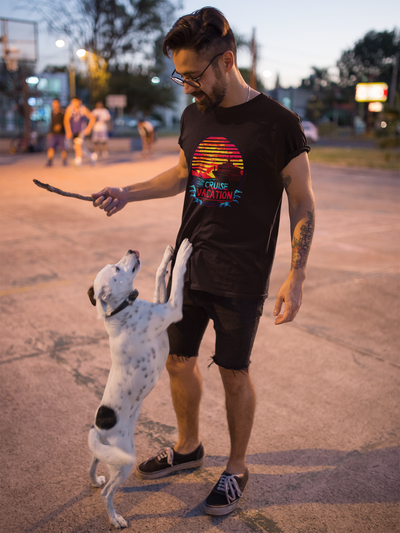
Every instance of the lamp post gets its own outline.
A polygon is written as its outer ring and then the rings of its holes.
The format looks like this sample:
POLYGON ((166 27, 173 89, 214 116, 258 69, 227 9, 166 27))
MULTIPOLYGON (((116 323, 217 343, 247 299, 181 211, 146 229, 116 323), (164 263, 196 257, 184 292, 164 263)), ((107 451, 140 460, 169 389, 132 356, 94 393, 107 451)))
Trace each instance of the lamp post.
MULTIPOLYGON (((70 100, 76 96, 76 87, 75 66, 74 57, 72 44, 71 43, 69 49, 70 53, 70 57, 68 70, 69 76, 69 84, 70 100)), ((54 44, 59 48, 63 48, 66 44, 63 39, 58 39, 54 44)))

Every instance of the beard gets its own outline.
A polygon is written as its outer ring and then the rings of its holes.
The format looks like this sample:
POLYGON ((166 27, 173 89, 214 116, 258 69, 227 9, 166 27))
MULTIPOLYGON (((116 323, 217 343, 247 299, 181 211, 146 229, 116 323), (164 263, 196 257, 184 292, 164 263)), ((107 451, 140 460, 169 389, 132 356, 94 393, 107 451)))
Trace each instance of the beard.
POLYGON ((197 107, 201 113, 205 114, 210 112, 221 104, 224 99, 226 95, 227 89, 226 82, 225 84, 221 76, 217 75, 217 79, 209 94, 209 95, 200 90, 197 91, 191 94, 194 97, 202 98, 200 103, 196 101, 197 107))

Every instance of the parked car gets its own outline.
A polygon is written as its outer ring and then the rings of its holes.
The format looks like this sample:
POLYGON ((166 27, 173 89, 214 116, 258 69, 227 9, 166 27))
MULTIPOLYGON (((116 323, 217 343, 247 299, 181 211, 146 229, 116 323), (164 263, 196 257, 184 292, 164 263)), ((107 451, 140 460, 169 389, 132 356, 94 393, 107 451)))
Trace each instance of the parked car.
POLYGON ((308 142, 312 142, 314 143, 318 142, 319 138, 318 128, 311 122, 309 121, 303 121, 302 123, 304 131, 305 134, 308 142))
POLYGON ((129 116, 125 116, 123 117, 117 117, 114 121, 114 126, 116 126, 120 128, 136 128, 137 124, 137 120, 134 118, 129 116))

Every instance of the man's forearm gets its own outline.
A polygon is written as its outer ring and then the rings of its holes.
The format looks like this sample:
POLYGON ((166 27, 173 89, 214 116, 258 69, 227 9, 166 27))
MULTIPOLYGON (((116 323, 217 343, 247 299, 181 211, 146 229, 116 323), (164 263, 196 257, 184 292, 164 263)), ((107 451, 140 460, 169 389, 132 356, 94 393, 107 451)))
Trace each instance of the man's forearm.
POLYGON ((146 182, 136 183, 126 187, 129 202, 139 201, 174 196, 184 191, 186 184, 187 177, 181 175, 178 167, 174 167, 146 182))
POLYGON ((301 204, 295 208, 293 207, 290 208, 291 231, 292 239, 292 252, 291 271, 297 271, 296 273, 305 275, 306 266, 310 250, 315 227, 315 206, 314 202, 312 199, 306 204, 301 204))

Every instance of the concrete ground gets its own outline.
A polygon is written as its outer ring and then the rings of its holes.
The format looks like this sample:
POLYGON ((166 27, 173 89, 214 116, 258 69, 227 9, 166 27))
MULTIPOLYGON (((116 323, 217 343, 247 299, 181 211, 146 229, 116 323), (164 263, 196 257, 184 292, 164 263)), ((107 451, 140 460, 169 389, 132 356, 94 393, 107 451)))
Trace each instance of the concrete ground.
MULTIPOLYGON (((215 364, 207 369, 213 350, 213 329, 207 330, 200 357, 204 386, 200 428, 207 456, 203 469, 148 482, 141 481, 132 473, 114 498, 117 509, 129 522, 129 531, 159 533, 252 533, 389 533, 400 532, 399 451, 400 438, 399 393, 399 177, 396 173, 357 169, 342 169, 313 165, 312 174, 317 206, 317 227, 309 265, 303 305, 295 323, 276 327, 271 316, 277 291, 287 274, 290 261, 289 227, 286 200, 270 290, 252 357, 251 370, 258 396, 258 409, 248 452, 250 480, 239 509, 227 517, 213 518, 203 514, 202 504, 222 470, 229 450, 223 392, 215 364)), ((66 190, 87 195, 107 185, 122 185, 144 180, 176 164, 176 141, 160 140, 153 158, 144 160, 138 153, 116 152, 95 167, 63 168, 57 158, 53 168, 44 168, 45 155, 3 156, 0 161, 1 329, 0 369, 2 481, 0 531, 10 533, 102 533, 110 530, 100 493, 89 485, 87 470, 90 457, 86 439, 107 378, 110 361, 107 335, 85 293, 102 266, 120 259, 129 247, 141 251, 142 267, 136 283, 142 298, 151 299, 155 272, 167 244, 174 243, 181 212, 183 196, 131 205, 110 219, 86 202, 54 195, 34 186, 33 177, 66 190)), ((174 444, 177 434, 166 372, 145 402, 136 432, 137 461, 143 460, 162 446, 174 444)))

